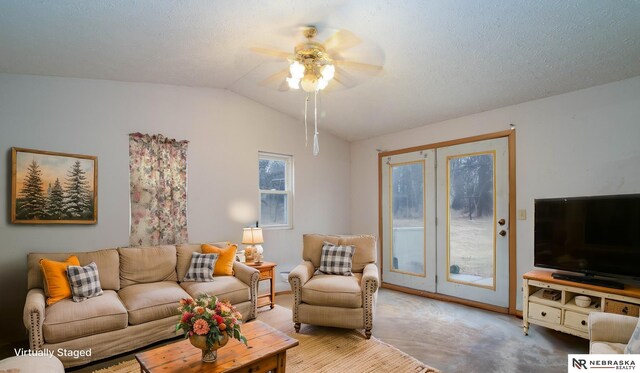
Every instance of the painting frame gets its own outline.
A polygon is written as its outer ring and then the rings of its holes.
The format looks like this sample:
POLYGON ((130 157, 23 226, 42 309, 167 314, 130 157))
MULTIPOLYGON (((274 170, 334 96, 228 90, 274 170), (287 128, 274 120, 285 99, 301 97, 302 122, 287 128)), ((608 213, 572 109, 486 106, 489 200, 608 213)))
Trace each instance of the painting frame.
POLYGON ((56 152, 16 147, 11 147, 11 203, 10 220, 12 224, 61 224, 84 225, 98 224, 98 160, 96 156, 56 152), (39 176, 43 174, 48 177, 57 176, 52 193, 52 184, 49 178, 48 188, 39 176), (24 167, 26 158, 31 154, 31 162, 28 167, 24 167), (25 186, 25 176, 28 172, 30 177, 29 186, 25 186), (60 168, 67 166, 67 172, 62 172, 60 168), (34 208, 29 207, 29 201, 33 202, 34 208), (41 160, 42 165, 38 165, 37 159, 41 160), (29 198, 29 192, 35 190, 29 198), (75 190, 79 191, 76 193, 69 192, 75 190), (56 166, 47 166, 48 163, 56 166))

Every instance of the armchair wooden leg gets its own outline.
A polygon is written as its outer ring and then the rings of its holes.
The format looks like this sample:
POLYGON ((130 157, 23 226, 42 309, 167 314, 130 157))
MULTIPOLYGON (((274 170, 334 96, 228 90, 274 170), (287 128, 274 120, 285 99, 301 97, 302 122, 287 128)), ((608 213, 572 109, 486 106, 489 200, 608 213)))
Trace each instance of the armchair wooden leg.
POLYGON ((294 326, 296 333, 299 333, 300 327, 301 327, 301 323, 295 323, 294 326))
POLYGON ((365 333, 366 339, 370 339, 372 334, 370 328, 366 328, 368 329, 365 329, 365 333))

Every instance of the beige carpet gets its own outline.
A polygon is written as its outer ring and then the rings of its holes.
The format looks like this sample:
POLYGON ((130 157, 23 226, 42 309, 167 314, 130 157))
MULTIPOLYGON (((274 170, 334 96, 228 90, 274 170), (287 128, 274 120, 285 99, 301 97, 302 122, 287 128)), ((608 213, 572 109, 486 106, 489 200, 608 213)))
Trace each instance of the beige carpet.
MULTIPOLYGON (((277 305, 273 310, 259 312, 258 319, 290 335, 299 341, 299 345, 287 351, 287 372, 392 372, 396 373, 405 372, 439 372, 432 368, 391 346, 380 341, 373 337, 369 340, 365 339, 360 331, 318 327, 303 325, 300 333, 295 333, 291 319, 291 310, 277 305)), ((94 372, 99 373, 137 373, 141 369, 135 360, 129 360, 111 367, 94 372)))

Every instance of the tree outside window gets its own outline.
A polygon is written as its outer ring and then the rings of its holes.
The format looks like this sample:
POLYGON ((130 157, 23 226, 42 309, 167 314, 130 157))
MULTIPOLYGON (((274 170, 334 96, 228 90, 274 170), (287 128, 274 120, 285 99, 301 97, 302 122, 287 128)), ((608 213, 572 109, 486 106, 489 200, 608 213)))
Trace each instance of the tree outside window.
POLYGON ((259 152, 259 183, 260 205, 260 225, 264 228, 292 228, 292 190, 293 192, 292 174, 293 156, 259 152))

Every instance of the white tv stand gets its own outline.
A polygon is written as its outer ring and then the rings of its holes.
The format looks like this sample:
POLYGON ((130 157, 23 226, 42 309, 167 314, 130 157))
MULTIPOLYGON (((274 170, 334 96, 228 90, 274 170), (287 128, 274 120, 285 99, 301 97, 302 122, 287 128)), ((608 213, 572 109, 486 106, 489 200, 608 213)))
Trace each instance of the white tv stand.
POLYGON ((588 339, 588 313, 593 312, 610 312, 636 316, 640 305, 640 288, 631 287, 627 286, 622 290, 552 278, 552 271, 534 270, 523 274, 523 332, 527 336, 530 324, 534 324, 588 339), (578 295, 586 295, 592 299, 592 304, 585 308, 577 306, 574 298, 578 295), (543 298, 542 294, 545 289, 552 289, 560 292, 560 299, 554 300, 543 298))

